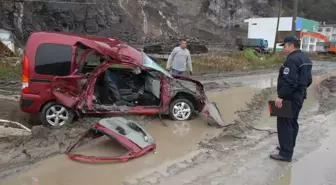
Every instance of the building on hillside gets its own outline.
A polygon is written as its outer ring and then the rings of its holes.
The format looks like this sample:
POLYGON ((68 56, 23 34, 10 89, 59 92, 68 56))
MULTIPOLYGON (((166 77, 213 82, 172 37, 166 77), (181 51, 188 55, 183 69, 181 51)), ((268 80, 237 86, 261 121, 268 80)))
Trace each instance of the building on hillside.
POLYGON ((0 29, 0 41, 5 45, 13 52, 15 53, 15 47, 14 40, 12 32, 4 29, 0 29))
POLYGON ((320 33, 327 36, 328 37, 330 41, 336 41, 336 24, 320 24, 318 31, 320 33))
MULTIPOLYGON (((244 21, 248 24, 248 38, 262 38, 268 41, 269 48, 273 48, 275 40, 276 34, 277 21, 277 17, 268 17, 266 18, 250 18, 244 21)), ((296 31, 297 31, 296 35, 299 39, 300 35, 300 30, 307 32, 317 32, 319 28, 319 23, 316 21, 305 19, 297 16, 296 23, 296 31)), ((291 34, 292 27, 292 23, 293 17, 280 17, 278 38, 277 43, 281 42, 285 37, 291 34)), ((308 36, 302 37, 301 49, 305 51, 316 51, 316 44, 318 41, 318 39, 308 36)), ((277 44, 276 47, 277 51, 283 49, 277 44)))

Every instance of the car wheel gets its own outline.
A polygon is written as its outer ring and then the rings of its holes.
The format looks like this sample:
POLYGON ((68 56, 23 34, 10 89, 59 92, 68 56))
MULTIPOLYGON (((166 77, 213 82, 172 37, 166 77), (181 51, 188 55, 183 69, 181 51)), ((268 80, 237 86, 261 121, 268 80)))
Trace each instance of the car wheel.
POLYGON ((67 124, 72 123, 73 119, 74 119, 74 115, 73 111, 69 108, 56 102, 49 102, 51 103, 47 103, 43 108, 41 112, 41 120, 43 124, 44 125, 49 127, 52 128, 58 129, 67 124))
POLYGON ((188 120, 193 116, 194 112, 194 107, 192 103, 187 99, 175 99, 170 105, 170 113, 169 111, 170 116, 173 120, 177 120, 181 121, 188 120))

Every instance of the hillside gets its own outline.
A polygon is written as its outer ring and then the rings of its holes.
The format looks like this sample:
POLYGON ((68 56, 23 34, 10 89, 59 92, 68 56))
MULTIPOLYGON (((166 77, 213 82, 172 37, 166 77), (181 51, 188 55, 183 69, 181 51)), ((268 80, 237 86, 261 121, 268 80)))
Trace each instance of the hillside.
MULTIPOLYGON (((108 36, 121 39, 133 43, 146 43, 150 42, 171 40, 182 36, 193 37, 211 42, 219 42, 230 43, 235 36, 245 34, 244 19, 251 17, 262 16, 275 16, 277 0, 57 0, 64 3, 56 3, 55 0, 48 0, 32 0, 22 3, 23 1, 13 3, 13 0, 2 0, 6 2, 0 4, 0 27, 12 29, 19 39, 25 40, 32 31, 41 30, 49 30, 84 33, 108 36), (85 3, 77 3, 80 1, 85 3)), ((332 0, 325 0, 322 2, 314 0, 304 0, 304 2, 311 1, 313 3, 305 3, 301 0, 300 5, 300 14, 310 18, 314 18, 322 20, 329 20, 334 18, 336 13, 331 10, 335 5, 332 0), (317 5, 317 9, 307 6, 313 4, 317 5), (319 11, 328 5, 328 11, 319 11)), ((287 9, 293 7, 288 3, 292 0, 283 0, 287 9)), ((291 11, 284 11, 284 15, 289 13, 291 11)))

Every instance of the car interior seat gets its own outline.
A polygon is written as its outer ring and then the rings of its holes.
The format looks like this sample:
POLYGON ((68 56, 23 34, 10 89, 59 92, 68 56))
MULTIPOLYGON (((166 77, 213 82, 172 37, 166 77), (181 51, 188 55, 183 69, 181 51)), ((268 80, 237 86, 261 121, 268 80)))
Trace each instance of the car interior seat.
POLYGON ((141 94, 143 94, 144 90, 144 88, 140 88, 139 92, 135 93, 133 93, 131 89, 119 89, 117 85, 117 82, 113 82, 109 77, 109 73, 106 71, 102 73, 104 73, 103 88, 105 92, 103 96, 106 98, 102 97, 103 101, 102 100, 103 104, 109 104, 114 103, 117 105, 127 105, 132 106, 134 101, 138 100, 141 94))

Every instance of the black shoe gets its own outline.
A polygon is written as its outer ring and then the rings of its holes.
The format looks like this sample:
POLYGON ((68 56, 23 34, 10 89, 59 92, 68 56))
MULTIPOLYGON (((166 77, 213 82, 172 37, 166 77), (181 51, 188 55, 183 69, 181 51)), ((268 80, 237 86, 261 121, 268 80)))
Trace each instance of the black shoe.
POLYGON ((291 162, 292 160, 293 159, 288 159, 283 157, 278 154, 273 154, 275 155, 270 155, 270 158, 276 160, 280 161, 291 162))

